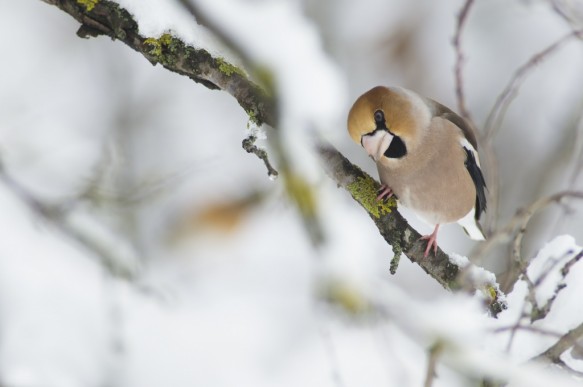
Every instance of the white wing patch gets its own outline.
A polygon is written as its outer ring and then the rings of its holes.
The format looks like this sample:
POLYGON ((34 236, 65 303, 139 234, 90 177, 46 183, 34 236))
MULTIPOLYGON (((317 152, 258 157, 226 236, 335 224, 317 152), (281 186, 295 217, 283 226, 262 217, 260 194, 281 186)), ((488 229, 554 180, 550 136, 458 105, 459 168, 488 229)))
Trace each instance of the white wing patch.
POLYGON ((478 166, 479 167, 481 167, 480 162, 477 151, 476 150, 468 140, 464 137, 463 136, 460 140, 460 144, 461 144, 463 148, 465 148, 469 150, 473 153, 475 159, 478 166))

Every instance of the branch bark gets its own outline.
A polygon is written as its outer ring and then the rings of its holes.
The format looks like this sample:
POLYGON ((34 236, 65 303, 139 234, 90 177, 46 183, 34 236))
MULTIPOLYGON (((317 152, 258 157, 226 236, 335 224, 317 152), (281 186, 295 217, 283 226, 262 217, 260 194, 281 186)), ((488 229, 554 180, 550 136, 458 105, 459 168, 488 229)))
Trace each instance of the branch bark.
POLYGON ((554 344, 542 353, 534 358, 533 360, 537 361, 557 363, 561 360, 560 358, 563 353, 574 345, 583 335, 583 322, 576 327, 568 332, 563 336, 554 344))
MULTIPOLYGON (((70 0, 42 0, 57 7, 70 15, 82 24, 77 34, 83 37, 105 35, 121 41, 141 54, 153 64, 159 63, 168 70, 181 74, 211 89, 220 89, 232 95, 257 125, 267 124, 276 128, 277 124, 276 100, 246 76, 244 72, 220 58, 214 58, 206 50, 193 48, 173 36, 165 35, 156 38, 141 36, 138 31, 137 23, 127 11, 114 2, 103 0, 92 0, 91 7, 84 5, 88 1, 70 0)), ((418 241, 420 236, 396 210, 389 211, 386 204, 371 201, 380 185, 360 169, 352 164, 332 146, 324 143, 317 148, 326 172, 339 186, 347 190, 352 196, 367 212, 384 238, 392 247, 397 258, 403 253, 445 288, 449 290, 464 289, 471 291, 481 290, 489 297, 488 308, 491 314, 495 316, 505 307, 504 298, 496 284, 467 284, 460 275, 468 268, 458 266, 440 248, 434 257, 423 258, 424 243, 418 241), (373 195, 362 195, 362 185, 371 188, 373 195)))

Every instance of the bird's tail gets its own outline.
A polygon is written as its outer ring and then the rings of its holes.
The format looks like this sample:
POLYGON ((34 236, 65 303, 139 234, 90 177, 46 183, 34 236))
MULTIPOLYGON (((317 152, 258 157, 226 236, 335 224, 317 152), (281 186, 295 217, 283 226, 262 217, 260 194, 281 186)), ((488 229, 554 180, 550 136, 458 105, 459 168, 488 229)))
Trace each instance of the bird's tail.
POLYGON ((471 239, 476 240, 486 240, 485 235, 480 225, 474 216, 474 209, 463 218, 458 221, 458 222, 463 228, 466 233, 471 239))

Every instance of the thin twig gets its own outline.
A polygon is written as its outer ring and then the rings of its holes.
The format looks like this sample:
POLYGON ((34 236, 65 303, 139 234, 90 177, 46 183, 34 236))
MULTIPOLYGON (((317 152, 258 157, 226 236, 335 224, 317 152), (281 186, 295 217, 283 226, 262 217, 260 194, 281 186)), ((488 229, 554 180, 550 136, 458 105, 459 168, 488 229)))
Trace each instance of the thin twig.
POLYGON ((530 325, 515 324, 510 326, 500 327, 493 330, 494 333, 502 333, 507 331, 520 330, 539 334, 543 335, 557 337, 555 338, 559 338, 563 335, 561 333, 530 325))
MULTIPOLYGON (((509 352, 517 332, 520 330, 525 330, 548 335, 562 336, 554 332, 548 331, 529 325, 525 326, 520 323, 529 316, 530 324, 545 317, 550 311, 554 302, 559 294, 566 286, 564 280, 568 274, 572 266, 580 260, 583 256, 583 250, 582 250, 563 265, 561 269, 562 280, 557 283, 553 296, 542 306, 538 305, 536 294, 537 289, 548 275, 558 265, 563 262, 563 258, 556 259, 553 263, 552 267, 547 269, 533 282, 525 271, 521 278, 526 282, 528 289, 528 293, 523 303, 521 313, 516 322, 513 326, 496 329, 496 332, 502 332, 507 330, 511 331, 506 351, 509 352), (527 305, 531 304, 530 312, 527 312, 527 305)), ((572 254, 570 250, 566 255, 572 254)))
POLYGON ((328 329, 322 325, 319 330, 320 335, 322 339, 325 350, 328 356, 330 362, 331 374, 332 380, 336 387, 345 387, 346 384, 344 382, 340 372, 341 366, 340 368, 337 352, 334 345, 331 335, 328 329))
POLYGON ((22 185, 8 174, 7 174, 0 162, 0 178, 16 197, 35 215, 51 224, 65 236, 84 247, 98 257, 102 264, 113 276, 129 280, 135 278, 137 266, 135 262, 128 262, 128 258, 117 252, 115 246, 108 245, 102 238, 93 236, 90 231, 87 230, 70 218, 77 202, 71 200, 59 205, 47 205, 38 199, 22 185))
POLYGON ((562 37, 541 51, 535 54, 525 63, 517 69, 506 86, 497 98, 485 122, 483 138, 490 139, 494 137, 498 130, 502 125, 506 112, 517 93, 520 87, 530 73, 535 69, 537 65, 541 63, 547 59, 567 42, 574 38, 583 36, 583 29, 579 29, 573 31, 562 37))
POLYGON ((268 154, 265 150, 258 147, 255 143, 258 137, 252 134, 243 140, 242 145, 243 149, 248 153, 252 153, 256 155, 259 159, 263 161, 267 169, 268 175, 271 178, 276 178, 279 174, 277 170, 270 163, 268 154))
POLYGON ((522 267, 523 267, 525 263, 521 255, 523 237, 527 229, 528 224, 534 215, 539 211, 545 208, 549 205, 556 202, 559 203, 563 198, 567 197, 583 199, 583 192, 579 191, 563 191, 547 197, 544 197, 536 201, 527 208, 522 217, 522 219, 519 224, 519 229, 514 239, 512 247, 512 255, 514 263, 522 267))
POLYGON ((467 20, 471 8, 475 0, 466 0, 461 10, 458 15, 457 20, 456 28, 453 40, 453 44, 455 51, 456 57, 454 73, 455 75, 455 85, 456 95, 459 113, 470 123, 473 128, 475 126, 466 105, 465 95, 463 87, 463 67, 465 59, 462 51, 461 42, 462 33, 467 20))
POLYGON ((440 355, 443 349, 443 345, 438 343, 431 347, 429 354, 427 370, 424 385, 424 387, 431 387, 435 378, 436 374, 437 362, 440 355))
MULTIPOLYGON (((550 204, 561 201, 562 199, 570 197, 574 198, 583 199, 583 191, 573 191, 569 190, 559 192, 549 196, 541 198, 533 202, 525 209, 519 209, 506 225, 498 230, 493 234, 489 236, 487 240, 478 245, 471 254, 474 262, 480 262, 483 257, 494 247, 502 243, 510 241, 515 233, 516 228, 520 225, 523 235, 526 230, 528 224, 532 217, 539 211, 543 209, 550 204)), ((513 243, 521 243, 521 241, 513 243)), ((519 247, 516 251, 520 251, 519 247)))
POLYGON ((519 330, 520 326, 522 326, 521 323, 522 320, 527 318, 528 316, 527 311, 526 313, 527 300, 525 299, 523 304, 522 305, 522 309, 520 314, 516 322, 511 329, 510 336, 508 340, 505 350, 508 354, 509 353, 514 342, 516 335, 519 330))
POLYGON ((488 173, 486 177, 489 189, 490 210, 487 219, 488 232, 496 227, 496 222, 499 212, 499 197, 500 193, 499 184, 499 174, 492 143, 495 136, 502 125, 507 112, 512 102, 516 96, 522 84, 530 73, 535 69, 537 65, 547 59, 555 52, 567 42, 574 37, 581 36, 583 30, 578 30, 568 34, 546 48, 532 56, 529 60, 517 69, 501 93, 500 93, 488 115, 482 131, 480 137, 482 148, 482 154, 486 169, 488 173))
MULTIPOLYGON (((581 23, 579 20, 579 22, 573 17, 566 12, 568 11, 564 9, 564 5, 562 2, 555 0, 551 0, 552 8, 572 29, 576 29, 580 27, 581 23)), ((579 36, 580 39, 583 39, 583 36, 579 36)), ((573 4, 572 1, 571 4, 573 4)))

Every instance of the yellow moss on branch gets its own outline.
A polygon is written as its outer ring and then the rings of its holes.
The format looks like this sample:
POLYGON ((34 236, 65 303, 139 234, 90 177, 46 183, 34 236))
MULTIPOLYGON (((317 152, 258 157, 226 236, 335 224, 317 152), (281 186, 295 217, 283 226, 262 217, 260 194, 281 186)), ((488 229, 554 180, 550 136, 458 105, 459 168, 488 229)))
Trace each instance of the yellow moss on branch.
POLYGON ((355 181, 347 185, 347 189, 354 198, 371 214, 377 218, 389 213, 396 207, 396 201, 393 196, 388 200, 377 200, 377 186, 375 181, 369 177, 358 177, 355 181))
POLYGON ((157 57, 161 56, 162 52, 162 48, 161 44, 158 39, 154 38, 149 38, 145 39, 144 44, 149 46, 151 47, 148 51, 148 53, 157 57))
POLYGON ((245 75, 244 71, 239 68, 238 67, 227 62, 224 58, 219 57, 215 59, 218 65, 218 69, 224 74, 228 76, 230 76, 234 74, 238 74, 242 76, 246 76, 245 75))
POLYGON ((77 3, 85 7, 86 11, 89 12, 99 3, 99 0, 77 0, 77 3))
POLYGON ((301 213, 305 216, 311 218, 316 215, 316 196, 313 187, 303 178, 299 175, 287 171, 284 176, 285 187, 288 195, 297 205, 301 213))
POLYGON ((170 33, 166 33, 157 38, 148 38, 144 40, 144 45, 148 46, 147 51, 150 55, 154 56, 158 62, 165 64, 171 63, 175 60, 175 56, 178 46, 183 44, 180 40, 174 37, 170 33))

